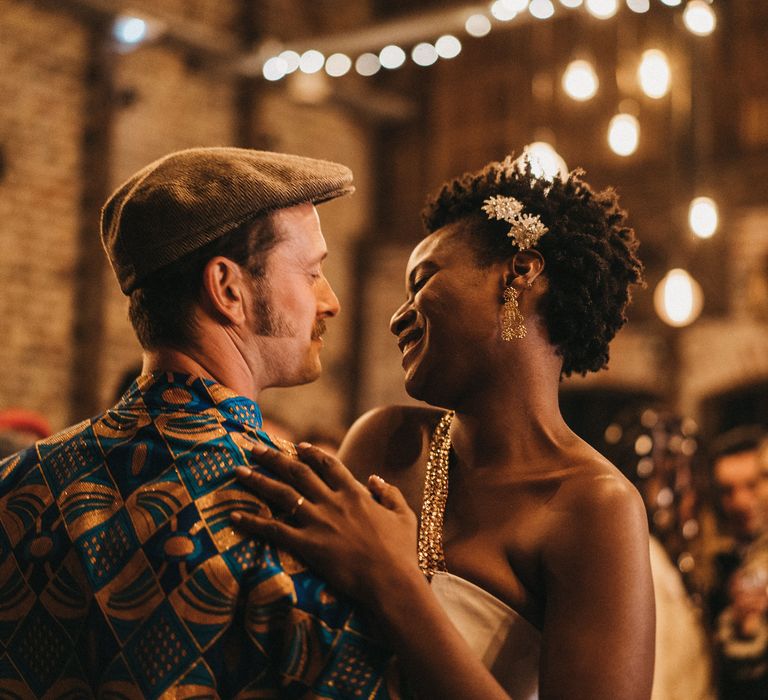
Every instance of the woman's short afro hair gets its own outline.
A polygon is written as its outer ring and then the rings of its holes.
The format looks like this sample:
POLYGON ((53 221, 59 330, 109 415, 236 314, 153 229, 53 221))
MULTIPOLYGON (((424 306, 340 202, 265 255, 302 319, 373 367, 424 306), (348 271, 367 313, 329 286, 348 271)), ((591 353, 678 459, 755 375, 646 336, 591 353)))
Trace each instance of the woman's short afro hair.
POLYGON ((626 213, 619 207, 616 193, 611 189, 595 193, 583 179, 584 171, 576 170, 563 179, 556 177, 552 180, 534 175, 528 158, 514 160, 509 156, 502 162, 491 162, 478 172, 469 173, 446 183, 426 205, 423 215, 428 234, 457 221, 466 220, 481 267, 509 259, 518 251, 513 242, 506 234, 510 225, 504 221, 489 220, 481 208, 485 200, 494 195, 512 196, 523 204, 525 213, 538 215, 549 230, 534 247, 543 256, 548 287, 541 311, 552 342, 563 359, 562 375, 600 370, 606 366, 609 358, 608 344, 626 321, 625 309, 630 299, 630 284, 643 284, 643 266, 636 254, 638 243, 633 230, 626 225, 626 213))

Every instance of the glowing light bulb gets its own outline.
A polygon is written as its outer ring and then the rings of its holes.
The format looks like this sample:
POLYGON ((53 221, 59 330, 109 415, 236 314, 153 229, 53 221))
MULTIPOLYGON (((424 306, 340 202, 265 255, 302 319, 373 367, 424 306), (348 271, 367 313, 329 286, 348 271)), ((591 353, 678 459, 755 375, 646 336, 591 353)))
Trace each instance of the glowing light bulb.
POLYGON ((703 295, 700 285, 684 269, 676 268, 669 271, 659 283, 654 292, 654 305, 658 315, 667 324, 676 327, 687 326, 698 318, 701 312, 703 304, 703 295))
POLYGON ((511 12, 519 13, 523 11, 527 8, 529 4, 529 0, 502 0, 503 4, 505 4, 511 12))
POLYGON ((615 115, 611 120, 609 126, 608 141, 610 146, 614 153, 625 157, 630 155, 636 151, 639 141, 640 126, 637 118, 630 114, 623 113, 615 115))
POLYGON ((586 0, 586 8, 588 12, 598 19, 607 19, 614 16, 619 9, 618 0, 586 0))
POLYGON ((412 60, 419 66, 429 66, 435 63, 438 58, 438 54, 436 48, 431 44, 424 42, 415 46, 412 51, 411 56, 412 60))
POLYGON ((278 58, 282 59, 286 66, 286 75, 295 72, 299 68, 301 56, 296 51, 290 50, 285 50, 279 54, 278 58))
POLYGON ((537 177, 552 180, 556 177, 563 179, 568 175, 567 165, 564 160, 557 152, 551 144, 543 141, 538 141, 525 146, 523 150, 523 154, 519 160, 518 166, 522 168, 526 161, 530 162, 533 174, 537 177))
POLYGON ((477 38, 485 36, 491 31, 491 23, 487 16, 480 14, 474 14, 467 19, 465 25, 465 29, 469 35, 477 38))
POLYGON ((283 78, 287 72, 286 62, 281 57, 272 57, 263 64, 262 73, 264 78, 269 81, 277 81, 283 78))
POLYGON ((717 229, 719 221, 718 208, 716 203, 712 198, 706 197, 696 197, 691 203, 689 210, 689 224, 692 231, 697 237, 706 239, 712 237, 717 229))
POLYGON ((128 16, 121 16, 115 19, 113 26, 113 35, 119 42, 129 45, 137 45, 146 39, 148 34, 148 26, 146 21, 138 17, 128 16))
POLYGON ((381 66, 378 56, 372 53, 364 53, 358 57, 355 63, 355 69, 358 74, 362 76, 369 77, 375 74, 380 70, 381 66))
POLYGON ((538 19, 548 19, 554 15, 555 9, 551 1, 549 0, 532 0, 528 8, 531 15, 538 19))
POLYGON ((304 52, 301 56, 299 64, 299 70, 304 73, 309 74, 315 73, 321 70, 325 62, 325 58, 321 52, 317 50, 311 49, 304 52))
POLYGON ((642 90, 648 96, 655 99, 659 99, 666 95, 669 90, 671 81, 671 70, 666 55, 662 51, 655 49, 644 51, 638 71, 638 75, 642 90))
POLYGON ((562 83, 564 90, 569 96, 578 101, 585 101, 590 99, 596 94, 599 84, 598 78, 592 66, 588 61, 582 60, 574 60, 568 66, 563 76, 562 83))
POLYGON ((442 35, 435 43, 435 48, 440 58, 447 59, 451 59, 459 55, 462 49, 461 41, 453 35, 442 35))
POLYGON ((396 69, 403 65, 406 59, 406 55, 404 50, 398 46, 394 45, 388 45, 381 50, 379 54, 379 59, 382 67, 389 69, 396 69))
POLYGON ((683 22, 690 32, 698 36, 708 36, 714 31, 717 23, 716 16, 711 5, 703 0, 690 0, 685 9, 683 15, 683 22))
POLYGON ((673 7, 679 6, 681 4, 682 0, 661 0, 662 3, 668 6, 673 7))
POLYGON ((583 0, 559 0, 561 4, 565 7, 570 8, 575 8, 579 7, 583 4, 583 0))
POLYGON ((326 59, 325 70, 328 75, 332 77, 340 77, 348 73, 352 66, 352 61, 348 56, 342 53, 334 53, 326 59))
POLYGON ((628 6, 631 11, 638 13, 644 13, 649 11, 650 7, 650 0, 626 0, 628 6))
POLYGON ((515 18, 518 13, 510 8, 503 0, 496 0, 491 6, 491 13, 498 21, 509 21, 515 18))

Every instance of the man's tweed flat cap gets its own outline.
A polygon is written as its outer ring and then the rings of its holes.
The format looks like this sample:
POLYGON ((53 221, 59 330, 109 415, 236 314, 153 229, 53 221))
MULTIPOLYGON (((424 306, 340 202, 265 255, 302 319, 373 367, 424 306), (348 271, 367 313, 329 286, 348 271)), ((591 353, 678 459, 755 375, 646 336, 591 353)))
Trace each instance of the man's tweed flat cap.
POLYGON ((142 285, 150 274, 201 247, 239 225, 262 214, 307 202, 316 204, 353 192, 352 173, 347 167, 337 163, 287 154, 229 147, 191 149, 172 153, 150 164, 135 174, 110 196, 101 212, 101 239, 123 293, 128 294, 142 285))

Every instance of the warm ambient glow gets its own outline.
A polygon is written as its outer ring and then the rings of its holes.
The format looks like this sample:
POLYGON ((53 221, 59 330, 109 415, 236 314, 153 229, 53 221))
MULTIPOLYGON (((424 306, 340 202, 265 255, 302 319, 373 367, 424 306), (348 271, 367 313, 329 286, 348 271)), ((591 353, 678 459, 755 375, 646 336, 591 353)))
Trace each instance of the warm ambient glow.
POLYGON ((617 0, 586 0, 586 8, 588 12, 598 19, 607 19, 612 17, 617 13, 619 5, 617 0))
POLYGON ((638 76, 642 90, 649 97, 656 99, 663 97, 669 91, 671 80, 671 70, 666 55, 662 51, 655 49, 650 49, 643 53, 638 72, 638 76))
POLYGON ((684 11, 683 18, 684 23, 689 31, 698 36, 708 36, 713 32, 716 26, 716 16, 711 5, 703 0, 690 0, 684 11))
POLYGON ((636 117, 630 114, 623 113, 615 115, 611 120, 609 127, 608 140, 610 146, 614 153, 621 156, 628 156, 635 152, 638 146, 639 140, 640 125, 636 117))
POLYGON ((719 220, 717 204, 714 200, 708 197, 697 197, 691 203, 689 210, 689 224, 694 234, 700 238, 709 238, 714 235, 717 229, 719 220))
POLYGON ((701 312, 703 304, 703 296, 700 285, 683 269, 677 268, 669 271, 659 283, 654 292, 654 305, 658 315, 667 324, 674 327, 681 327, 686 326, 696 320, 701 312))
POLYGON ((564 160, 557 152, 551 144, 543 141, 538 141, 527 145, 523 150, 524 158, 530 161, 533 174, 537 177, 552 180, 556 177, 563 179, 567 176, 568 172, 567 166, 564 160))
POLYGON ((585 101, 590 99, 596 94, 599 84, 598 78, 591 64, 585 60, 574 60, 568 66, 563 76, 562 83, 565 92, 572 98, 578 101, 585 101))

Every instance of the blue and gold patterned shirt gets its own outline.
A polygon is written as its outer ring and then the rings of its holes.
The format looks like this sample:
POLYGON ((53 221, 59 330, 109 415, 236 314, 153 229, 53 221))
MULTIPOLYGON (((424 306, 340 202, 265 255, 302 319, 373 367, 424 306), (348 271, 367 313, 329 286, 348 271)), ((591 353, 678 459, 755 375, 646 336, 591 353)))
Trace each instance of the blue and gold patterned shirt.
POLYGON ((271 442, 261 428, 259 405, 209 380, 175 374, 140 376, 117 406, 0 462, 0 697, 27 697, 364 698, 388 698, 398 695, 386 678, 391 656, 349 605, 299 562, 267 543, 255 541, 232 529, 231 511, 254 511, 258 500, 233 480, 234 467, 249 463, 249 450, 257 439, 271 442))

